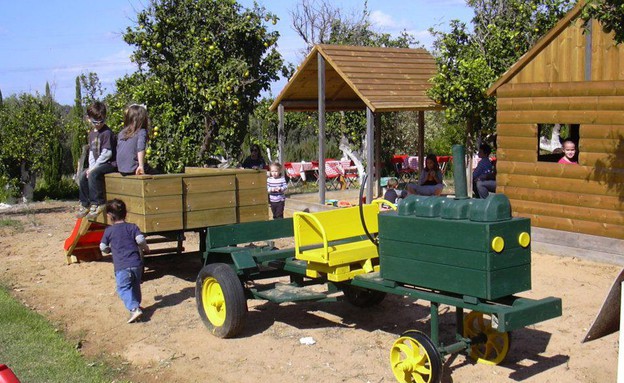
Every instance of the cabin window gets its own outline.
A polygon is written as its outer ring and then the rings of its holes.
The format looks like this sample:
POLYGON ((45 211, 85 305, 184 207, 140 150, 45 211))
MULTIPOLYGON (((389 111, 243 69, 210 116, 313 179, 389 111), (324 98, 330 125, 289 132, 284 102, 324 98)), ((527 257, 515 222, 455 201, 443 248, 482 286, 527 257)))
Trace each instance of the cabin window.
POLYGON ((563 155, 562 145, 563 141, 569 139, 575 142, 577 149, 577 156, 578 158, 579 135, 579 124, 538 124, 538 161, 543 162, 558 162, 563 155))

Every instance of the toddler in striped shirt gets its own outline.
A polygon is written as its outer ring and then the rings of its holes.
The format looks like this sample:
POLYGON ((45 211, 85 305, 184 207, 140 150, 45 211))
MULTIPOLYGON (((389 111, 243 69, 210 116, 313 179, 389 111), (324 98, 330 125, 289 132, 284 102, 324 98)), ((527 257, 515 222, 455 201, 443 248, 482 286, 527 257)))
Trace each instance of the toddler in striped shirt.
POLYGON ((282 168, 281 164, 277 162, 273 162, 270 166, 269 176, 267 180, 267 188, 269 196, 269 200, 273 216, 273 219, 279 219, 283 218, 285 202, 285 192, 287 188, 287 184, 282 172, 282 168))

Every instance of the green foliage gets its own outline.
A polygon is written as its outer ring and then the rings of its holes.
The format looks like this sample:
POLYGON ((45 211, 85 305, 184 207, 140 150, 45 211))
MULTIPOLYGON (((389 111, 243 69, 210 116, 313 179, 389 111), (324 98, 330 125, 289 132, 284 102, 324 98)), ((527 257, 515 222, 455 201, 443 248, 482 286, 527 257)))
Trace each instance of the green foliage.
POLYGON ((153 127, 147 156, 151 163, 166 171, 180 171, 184 165, 202 165, 211 156, 220 155, 228 157, 239 155, 249 120, 261 91, 268 89, 270 82, 277 79, 283 61, 275 46, 278 32, 268 32, 266 23, 277 23, 277 17, 256 4, 252 9, 244 9, 235 1, 190 0, 172 1, 151 1, 148 7, 137 15, 137 25, 125 29, 124 40, 135 48, 132 58, 139 66, 138 72, 117 81, 117 101, 109 101, 111 108, 134 102, 147 103, 153 127))
POLYGON ((11 367, 13 371, 22 382, 76 382, 85 383, 89 382, 98 383, 110 382, 115 378, 110 368, 100 362, 94 363, 87 363, 80 354, 76 347, 64 340, 59 332, 39 314, 24 307, 11 297, 5 287, 0 287, 0 345, 0 360, 11 367))
MULTIPOLYGON (((21 165, 29 172, 33 174, 40 173, 50 169, 50 158, 58 158, 58 141, 61 136, 61 116, 56 104, 44 98, 25 94, 8 98, 5 107, 0 110, 0 155, 0 163, 2 175, 8 179, 19 177, 19 169, 21 165)), ((58 162, 52 166, 61 166, 58 162)))
POLYGON ((78 163, 83 150, 83 146, 87 144, 87 137, 90 126, 86 122, 84 117, 86 113, 85 105, 83 105, 81 76, 77 76, 75 82, 75 94, 74 105, 69 114, 66 126, 66 130, 68 138, 68 144, 72 159, 72 162, 74 173, 77 169, 78 163))
POLYGON ((601 24, 604 32, 609 33, 614 32, 614 37, 616 44, 624 43, 624 23, 621 21, 624 20, 624 1, 620 0, 586 0, 586 4, 583 9, 581 17, 587 21, 594 19, 598 20, 601 24))
POLYGON ((494 132, 496 112, 494 97, 486 97, 487 88, 495 81, 514 63, 545 33, 564 15, 571 6, 571 0, 513 0, 502 2, 491 0, 483 1, 469 0, 468 3, 475 11, 471 27, 457 20, 451 21, 449 33, 431 30, 436 39, 434 43, 435 55, 438 66, 438 73, 433 80, 434 85, 429 94, 435 101, 445 106, 448 124, 452 126, 467 126, 466 137, 476 135, 484 137, 494 132))
POLYGON ((85 111, 87 107, 95 101, 99 101, 103 93, 103 89, 97 73, 93 72, 83 73, 79 76, 79 78, 81 88, 85 91, 82 98, 82 104, 85 111))
POLYGON ((50 182, 44 179, 37 183, 34 193, 33 200, 36 201, 40 201, 49 199, 60 200, 70 200, 75 199, 78 194, 78 186, 72 177, 65 176, 56 182, 50 182))

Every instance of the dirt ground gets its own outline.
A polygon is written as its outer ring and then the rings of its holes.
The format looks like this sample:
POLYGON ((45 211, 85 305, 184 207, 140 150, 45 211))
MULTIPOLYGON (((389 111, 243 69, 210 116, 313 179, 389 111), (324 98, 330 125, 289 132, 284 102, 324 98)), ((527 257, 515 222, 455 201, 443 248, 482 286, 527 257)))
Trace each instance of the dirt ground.
MULTIPOLYGON (((273 304, 262 301, 249 301, 249 312, 245 330, 239 338, 225 340, 216 338, 207 331, 197 312, 194 295, 195 278, 201 266, 199 258, 188 256, 156 256, 148 258, 146 279, 142 286, 145 314, 142 322, 126 325, 127 313, 116 294, 112 265, 109 259, 66 265, 63 244, 73 226, 73 202, 47 202, 0 210, 0 219, 19 220, 24 227, 0 226, 0 280, 11 287, 13 295, 56 325, 90 357, 112 361, 115 366, 123 369, 133 382, 395 382, 389 360, 390 346, 403 331, 414 328, 429 333, 429 303, 391 294, 379 305, 369 309, 358 309, 345 302, 323 303, 273 304), (312 337, 317 343, 303 346, 299 340, 304 337, 312 337)), ((533 290, 520 295, 532 298, 555 296, 563 298, 563 316, 514 332, 511 349, 506 360, 499 367, 476 364, 463 353, 445 358, 442 382, 615 382, 618 345, 618 333, 584 344, 580 343, 598 311, 609 288, 621 267, 534 253, 532 266, 533 290)), ((441 306, 441 339, 452 343, 454 315, 452 308, 441 306)), ((197 246, 197 237, 188 236, 187 250, 197 246)))

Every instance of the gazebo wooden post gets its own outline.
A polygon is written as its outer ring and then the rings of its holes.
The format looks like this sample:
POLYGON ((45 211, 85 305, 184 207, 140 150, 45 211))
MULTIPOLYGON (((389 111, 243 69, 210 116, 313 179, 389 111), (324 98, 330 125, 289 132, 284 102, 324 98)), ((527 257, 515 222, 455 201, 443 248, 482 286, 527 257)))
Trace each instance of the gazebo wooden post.
POLYGON ((283 167, 284 163, 283 151, 284 147, 284 106, 280 103, 278 107, 278 116, 279 120, 278 129, 278 161, 283 167))
POLYGON ((375 132, 374 125, 375 115, 371 109, 367 107, 366 111, 367 125, 366 135, 367 137, 367 157, 366 155, 367 163, 367 168, 366 172, 368 176, 366 184, 366 203, 371 203, 373 196, 373 184, 375 176, 374 171, 374 141, 375 143, 374 130, 375 132))
POLYGON ((421 110, 422 111, 418 111, 418 133, 419 137, 418 148, 418 152, 419 160, 418 158, 419 166, 419 172, 423 171, 425 164, 424 146, 425 132, 425 112, 421 110))
POLYGON ((375 161, 375 188, 377 196, 382 196, 381 179, 381 172, 382 168, 381 161, 381 113, 375 113, 374 124, 375 133, 374 134, 374 139, 375 147, 374 145, 375 161))
POLYGON ((318 168, 319 202, 321 205, 325 205, 325 189, 326 185, 325 170, 325 130, 326 126, 325 105, 326 88, 325 77, 325 60, 321 54, 317 54, 318 74, 318 111, 319 145, 319 163, 318 168))

